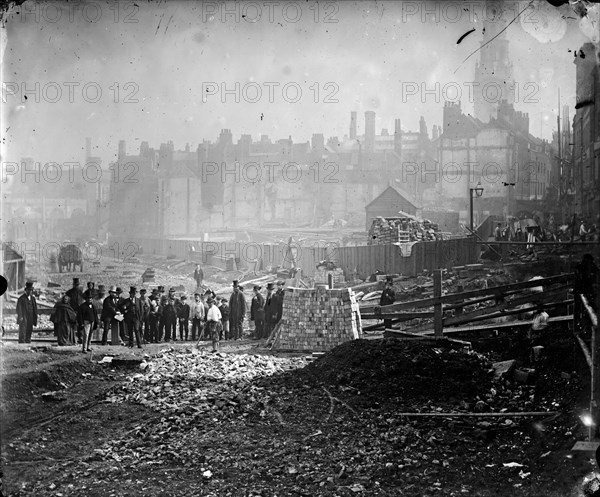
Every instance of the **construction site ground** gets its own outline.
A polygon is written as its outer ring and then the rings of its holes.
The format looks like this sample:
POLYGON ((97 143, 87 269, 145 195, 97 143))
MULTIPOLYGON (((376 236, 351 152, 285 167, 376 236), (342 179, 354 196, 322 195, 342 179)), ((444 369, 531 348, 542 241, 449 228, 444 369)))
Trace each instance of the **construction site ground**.
POLYGON ((149 344, 144 350, 94 346, 94 354, 81 354, 78 348, 2 343, 2 444, 3 491, 6 496, 54 496, 189 495, 240 496, 461 495, 484 496, 579 496, 584 478, 592 473, 591 453, 570 451, 574 443, 587 435, 578 417, 586 407, 589 386, 580 352, 569 336, 556 327, 547 334, 546 357, 537 365, 534 383, 518 383, 510 377, 495 379, 490 360, 478 354, 438 349, 429 345, 391 339, 351 341, 310 362, 304 354, 274 354, 253 341, 226 342, 220 354, 211 354, 206 343, 149 344), (533 412, 557 412, 544 417, 407 417, 405 413, 430 413, 533 412), (108 354, 127 359, 135 355, 145 361, 131 367, 99 362, 108 354))
MULTIPOLYGON (((208 342, 145 345, 143 349, 93 345, 93 353, 82 354, 79 347, 60 347, 39 340, 52 334, 34 334, 34 344, 17 344, 9 315, 1 347, 2 400, 1 411, 3 494, 10 496, 188 496, 400 496, 458 495, 580 497, 583 480, 593 475, 592 453, 571 450, 576 441, 585 440, 588 434, 579 417, 589 408, 589 371, 578 345, 565 325, 553 324, 543 336, 544 354, 527 381, 518 381, 511 373, 496 379, 492 362, 507 359, 508 351, 486 355, 442 349, 430 344, 382 338, 379 332, 368 335, 369 340, 351 341, 315 359, 304 353, 273 352, 252 339, 223 343, 220 354, 212 354, 208 342), (543 416, 519 415, 528 412, 545 412, 543 416), (449 413, 464 413, 455 417, 443 417, 449 413), (485 413, 506 413, 495 418, 485 413)), ((49 280, 69 288, 72 276, 108 285, 141 286, 141 274, 148 266, 156 269, 156 284, 194 291, 191 262, 141 255, 134 263, 104 260, 80 273, 52 273, 47 266, 30 261, 26 272, 45 287, 49 280)), ((464 289, 513 282, 509 274, 481 269, 470 274, 446 274, 445 290, 461 285, 464 289)), ((258 278, 265 275, 205 268, 207 284, 227 296, 232 280, 258 278)), ((431 278, 423 275, 396 283, 402 300, 426 297, 431 290, 431 278)), ((521 354, 515 366, 531 366, 521 354)))

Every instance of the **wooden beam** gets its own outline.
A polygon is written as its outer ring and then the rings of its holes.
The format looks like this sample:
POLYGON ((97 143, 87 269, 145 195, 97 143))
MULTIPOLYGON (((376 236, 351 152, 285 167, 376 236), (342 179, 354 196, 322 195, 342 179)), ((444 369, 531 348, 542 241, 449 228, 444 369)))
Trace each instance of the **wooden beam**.
POLYGON ((560 413, 553 411, 542 412, 535 411, 533 412, 508 412, 474 413, 441 413, 437 412, 423 413, 395 413, 394 416, 413 417, 527 417, 552 416, 560 413))
POLYGON ((536 246, 565 246, 592 245, 599 245, 600 243, 599 241, 589 241, 567 242, 561 241, 537 242, 533 242, 501 241, 475 241, 479 245, 506 245, 527 246, 531 245, 536 246))
POLYGON ((575 337, 579 344, 581 348, 587 363, 590 368, 590 373, 593 366, 593 364, 592 357, 589 349, 583 340, 579 335, 575 334, 575 337))
MULTIPOLYGON (((460 309, 466 306, 484 302, 490 300, 497 298, 497 295, 491 295, 483 297, 467 300, 463 302, 460 302, 446 306, 444 306, 444 310, 460 309)), ((571 289, 572 285, 568 284, 554 286, 550 291, 554 292, 554 291, 571 289)), ((505 297, 517 294, 522 292, 524 290, 515 290, 511 291, 503 292, 503 296, 505 297)), ((543 292, 546 293, 546 291, 543 292)))
MULTIPOLYGON (((442 303, 440 302, 435 304, 434 309, 434 333, 436 338, 441 338, 443 335, 443 316, 442 303)), ((434 298, 438 298, 439 299, 442 295, 442 269, 438 269, 433 271, 433 283, 434 281, 433 294, 434 298)))
MULTIPOLYGON (((512 315, 530 312, 536 310, 537 306, 534 306, 523 309, 518 309, 498 311, 483 315, 471 316, 471 315, 476 313, 471 313, 451 318, 447 318, 444 322, 445 327, 455 324, 463 324, 463 323, 479 321, 512 315)), ((563 301, 546 304, 544 304, 544 308, 550 308, 569 305, 573 304, 573 299, 568 299, 563 301)), ((474 311, 478 313, 480 311, 474 311)))
MULTIPOLYGON (((503 330, 513 328, 530 327, 534 320, 523 320, 521 321, 515 321, 507 323, 496 323, 475 325, 466 327, 452 328, 448 328, 444 330, 444 336, 459 334, 478 333, 484 331, 503 330)), ((548 323, 560 323, 571 322, 573 318, 572 314, 567 316, 559 316, 548 318, 548 323)), ((433 335, 433 331, 431 331, 431 324, 427 324, 428 328, 420 331, 424 336, 433 335)), ((414 328, 408 331, 417 332, 414 328)))
POLYGON ((582 301, 583 305, 587 312, 592 324, 592 326, 597 327, 598 325, 598 319, 596 314, 593 309, 589 304, 587 299, 583 294, 579 294, 582 301))
POLYGON ((457 294, 451 294, 440 297, 435 297, 414 301, 409 301, 396 303, 381 307, 383 312, 396 311, 433 306, 440 303, 447 304, 458 302, 465 299, 481 297, 485 295, 497 296, 501 297, 506 291, 520 290, 542 286, 547 286, 560 283, 568 282, 573 280, 573 274, 565 274, 561 275, 537 280, 505 285, 483 289, 464 292, 457 294))
MULTIPOLYGON (((545 292, 538 294, 525 296, 511 301, 500 303, 494 306, 490 306, 475 310, 470 312, 447 318, 444 321, 444 325, 448 326, 464 322, 468 322, 479 316, 490 315, 494 314, 494 317, 510 314, 504 314, 502 313, 514 310, 521 312, 529 312, 528 310, 522 309, 512 309, 516 306, 531 303, 538 303, 547 298, 557 297, 551 292, 547 294, 545 292), (500 313, 496 316, 494 313, 500 313)), ((545 307, 551 307, 552 302, 544 304, 545 307)), ((572 298, 563 302, 573 302, 572 298)))
POLYGON ((406 311, 404 312, 382 313, 381 314, 371 313, 365 313, 361 312, 361 319, 396 319, 401 322, 417 318, 430 318, 434 317, 434 313, 431 311, 406 311))

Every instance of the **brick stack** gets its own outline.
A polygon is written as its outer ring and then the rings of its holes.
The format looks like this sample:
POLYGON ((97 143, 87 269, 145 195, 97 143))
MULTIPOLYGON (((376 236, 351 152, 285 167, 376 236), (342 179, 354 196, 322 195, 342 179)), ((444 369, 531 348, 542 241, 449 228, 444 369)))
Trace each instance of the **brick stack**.
POLYGON ((287 350, 326 351, 349 340, 358 339, 362 334, 362 330, 359 307, 353 291, 349 288, 328 290, 322 286, 315 289, 286 288, 283 306, 283 314, 280 331, 274 343, 273 349, 287 350))
POLYGON ((390 244, 398 241, 397 229, 394 229, 384 218, 375 218, 373 221, 368 234, 368 245, 390 244))

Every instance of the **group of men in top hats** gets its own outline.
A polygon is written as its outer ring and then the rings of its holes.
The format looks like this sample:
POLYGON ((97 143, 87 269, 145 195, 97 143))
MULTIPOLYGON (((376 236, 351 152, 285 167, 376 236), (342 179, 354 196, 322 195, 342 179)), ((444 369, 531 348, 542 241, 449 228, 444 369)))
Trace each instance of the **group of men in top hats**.
POLYGON ((273 282, 267 284, 267 293, 265 298, 260 292, 262 288, 256 284, 253 289, 254 295, 251 304, 251 311, 250 320, 255 322, 255 326, 254 337, 258 339, 268 338, 278 322, 280 321, 283 313, 283 303, 285 291, 284 286, 285 282, 281 280, 277 282, 278 289, 275 291, 273 282))
MULTIPOLYGON (((177 341, 177 327, 179 323, 179 340, 190 339, 190 320, 191 324, 191 339, 214 337, 208 325, 208 312, 213 304, 219 312, 218 340, 223 339, 233 340, 242 338, 243 324, 247 309, 242 287, 237 280, 233 281, 233 291, 229 299, 219 298, 209 289, 202 293, 195 293, 191 307, 187 302, 187 295, 176 298, 174 287, 166 293, 164 286, 158 286, 147 296, 147 290, 142 288, 138 294, 137 287, 131 286, 127 297, 122 296, 122 289, 111 285, 106 296, 106 286, 88 282, 85 292, 81 287, 79 278, 73 278, 73 285, 56 305, 51 315, 59 345, 82 344, 82 352, 89 352, 93 330, 102 328, 102 345, 107 345, 110 336, 110 345, 126 345, 133 347, 134 343, 141 348, 143 343, 158 343, 162 341, 177 341)), ((262 287, 255 285, 249 318, 255 323, 254 338, 267 338, 281 318, 283 306, 284 282, 279 280, 276 293, 272 282, 268 284, 266 298, 260 292, 262 287)), ((30 343, 33 327, 37 325, 37 305, 33 290, 33 282, 27 282, 24 291, 17 301, 17 320, 19 327, 19 343, 30 343)), ((213 311, 213 320, 217 313, 213 311)))

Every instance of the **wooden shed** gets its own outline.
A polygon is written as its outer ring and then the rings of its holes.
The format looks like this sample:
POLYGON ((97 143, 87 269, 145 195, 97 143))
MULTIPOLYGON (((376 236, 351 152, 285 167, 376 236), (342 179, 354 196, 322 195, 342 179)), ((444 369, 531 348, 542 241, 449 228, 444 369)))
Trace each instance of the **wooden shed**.
POLYGON ((4 260, 4 275, 8 282, 8 291, 20 291, 25 286, 25 260, 12 244, 8 243, 2 243, 2 256, 4 260))
POLYGON ((396 187, 388 186, 381 194, 370 202, 366 207, 366 230, 369 230, 373 220, 379 216, 386 218, 398 217, 400 211, 416 217, 418 207, 413 201, 409 199, 407 194, 403 194, 396 187))

